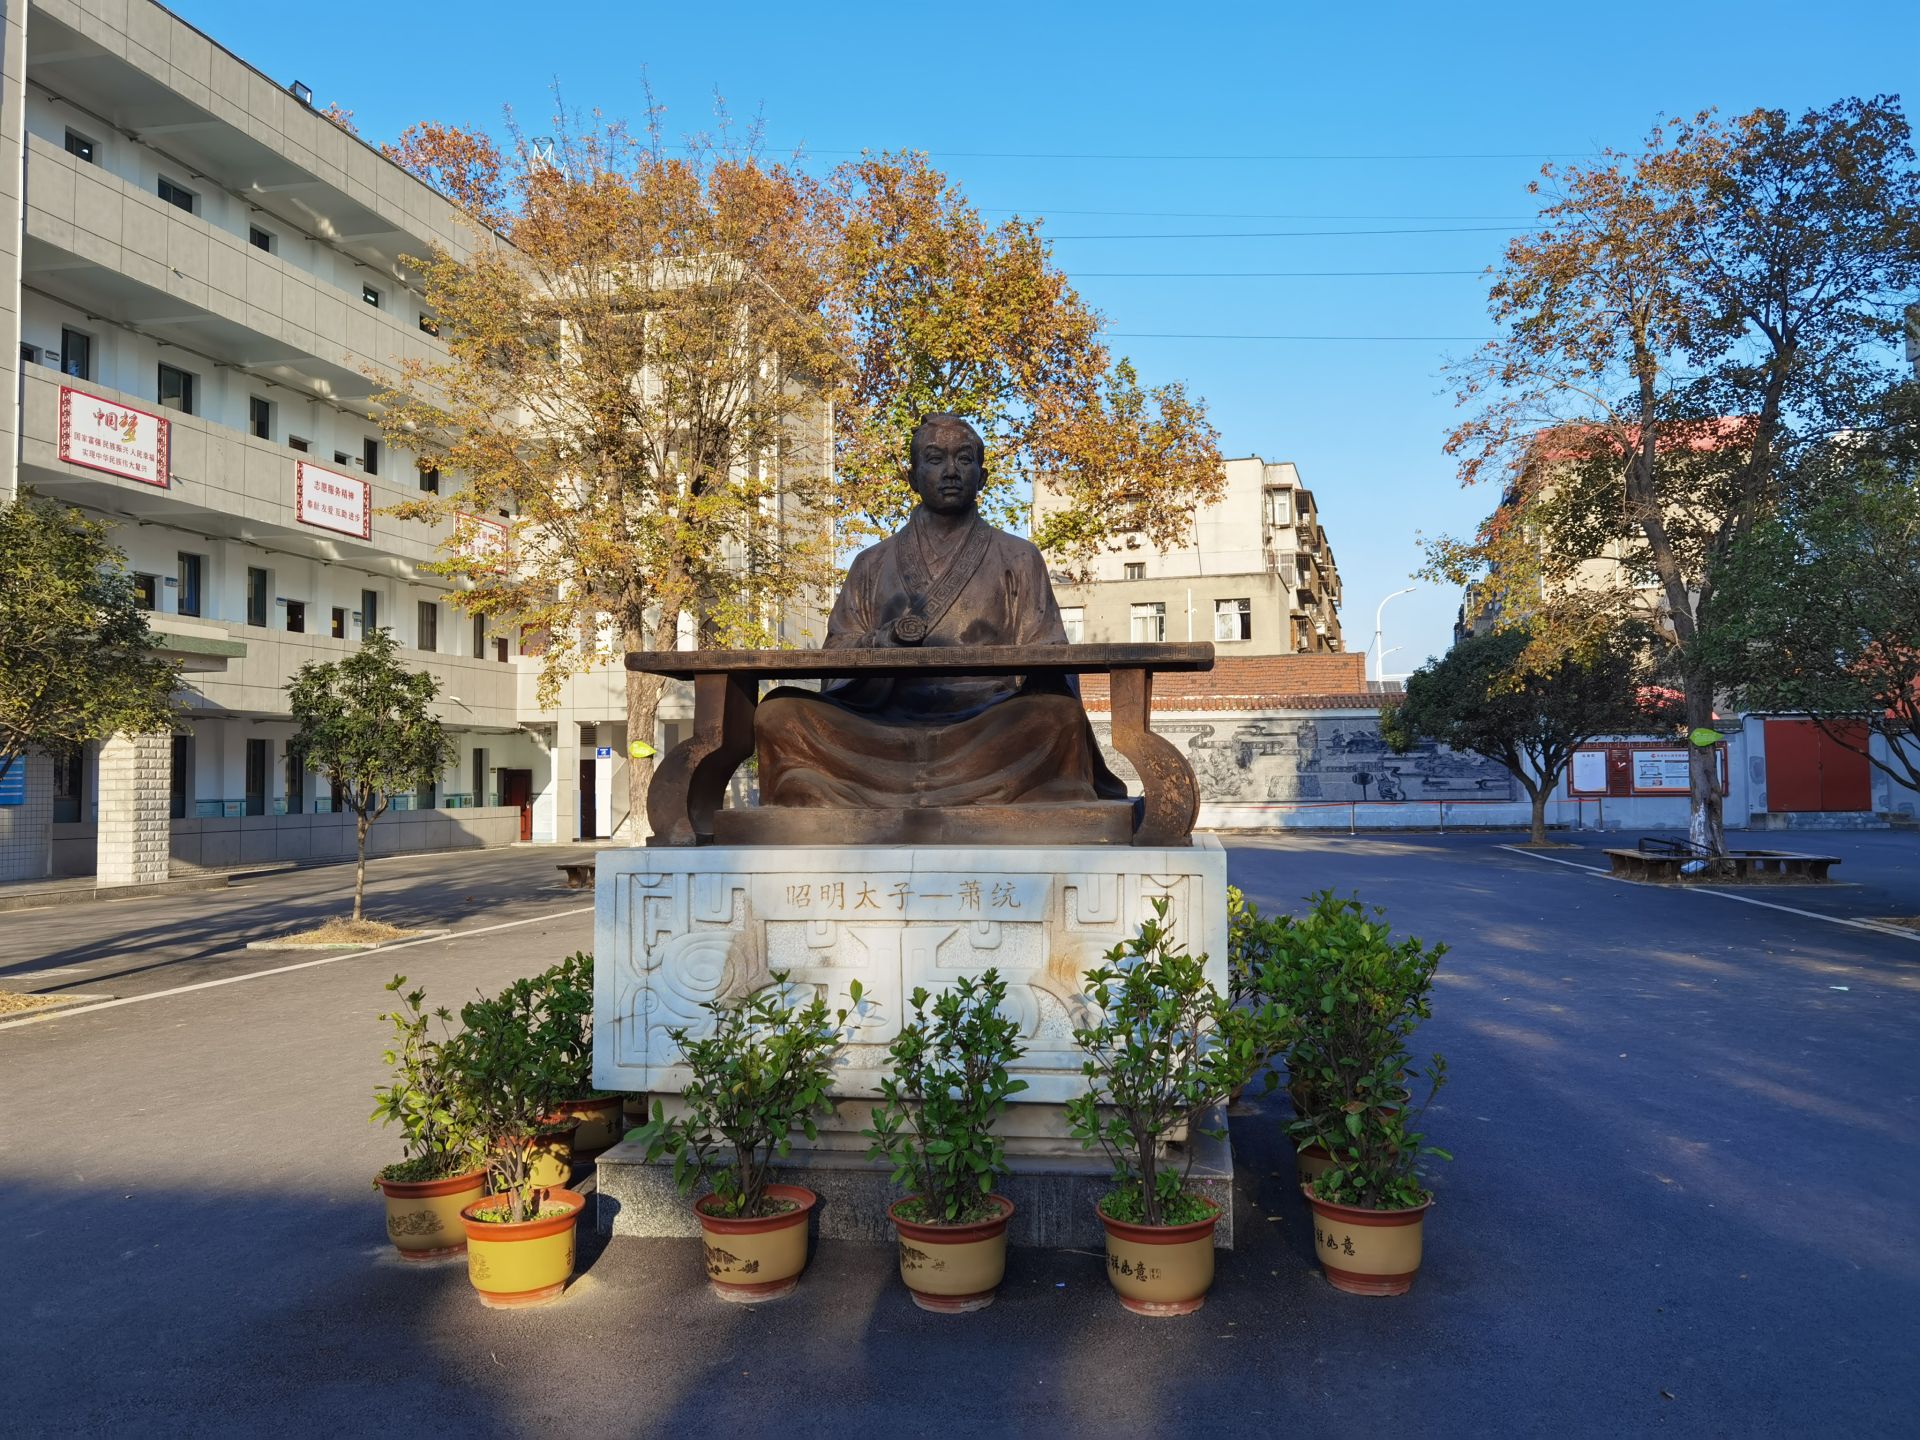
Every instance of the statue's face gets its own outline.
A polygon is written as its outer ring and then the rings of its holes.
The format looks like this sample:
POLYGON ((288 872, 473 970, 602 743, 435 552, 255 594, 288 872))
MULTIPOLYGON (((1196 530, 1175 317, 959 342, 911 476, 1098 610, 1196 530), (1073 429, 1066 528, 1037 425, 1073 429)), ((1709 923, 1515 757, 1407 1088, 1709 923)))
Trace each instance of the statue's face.
POLYGON ((921 430, 915 450, 911 485, 924 507, 941 515, 961 515, 974 507, 985 480, 984 461, 979 441, 966 426, 934 425, 921 430))

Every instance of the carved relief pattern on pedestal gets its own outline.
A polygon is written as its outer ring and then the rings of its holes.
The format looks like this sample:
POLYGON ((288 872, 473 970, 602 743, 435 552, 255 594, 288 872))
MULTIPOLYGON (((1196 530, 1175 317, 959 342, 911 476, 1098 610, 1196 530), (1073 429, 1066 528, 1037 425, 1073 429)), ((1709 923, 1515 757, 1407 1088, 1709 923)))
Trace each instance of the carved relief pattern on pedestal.
MULTIPOLYGON (((1139 864, 1153 857, 1131 851, 1132 867, 1054 872, 1032 868, 1036 858, 981 851, 956 852, 806 852, 820 868, 803 871, 789 852, 733 850, 727 855, 739 868, 608 874, 609 856, 601 856, 602 882, 622 886, 613 909, 622 918, 596 944, 615 961, 611 1025, 615 1074, 601 1073, 601 1082, 624 1089, 677 1089, 684 1079, 671 1030, 707 1031, 709 1000, 745 997, 784 972, 795 991, 815 993, 835 1009, 850 1006, 849 983, 858 979, 864 995, 835 1090, 845 1096, 873 1096, 915 987, 934 991, 994 967, 1009 984, 1005 1010, 1019 1024, 1028 1052, 1017 1069, 1052 1092, 1077 1083, 1082 1057, 1071 1032, 1089 1019, 1081 977, 1137 932, 1156 897, 1167 897, 1176 934, 1196 952, 1206 946, 1207 924, 1192 920, 1198 906, 1224 909, 1224 891, 1201 866, 1161 874, 1139 864), (934 871, 887 869, 904 859, 934 857, 950 868, 934 871), (750 870, 756 859, 779 869, 750 870)), ((1224 953, 1210 960, 1224 983, 1224 953)))

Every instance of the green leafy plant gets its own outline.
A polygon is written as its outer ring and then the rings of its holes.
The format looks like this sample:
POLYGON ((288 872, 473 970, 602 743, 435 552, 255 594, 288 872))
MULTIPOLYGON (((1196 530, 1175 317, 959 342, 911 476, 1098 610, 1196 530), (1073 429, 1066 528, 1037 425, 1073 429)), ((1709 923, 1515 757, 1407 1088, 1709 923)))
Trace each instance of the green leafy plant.
POLYGON ((1158 899, 1137 936, 1109 950, 1103 965, 1086 973, 1087 999, 1099 1014, 1095 1023, 1074 1030, 1075 1039, 1088 1054, 1083 1066, 1089 1088, 1066 1105, 1071 1132, 1089 1150, 1099 1145, 1114 1163, 1114 1191, 1102 1201, 1102 1210, 1112 1219, 1151 1225, 1191 1223, 1209 1217, 1217 1207, 1188 1188, 1194 1148, 1188 1144, 1184 1160, 1163 1153, 1163 1147, 1177 1132, 1195 1133, 1205 1111, 1226 1101, 1283 1042, 1286 1013, 1271 1001, 1252 1009, 1234 1007, 1205 977, 1206 956, 1192 957, 1174 941, 1166 924, 1167 901, 1158 899))
POLYGON ((912 1016, 890 1047, 892 1072, 881 1081, 882 1101, 872 1112, 870 1159, 886 1158, 893 1166, 892 1181, 915 1192, 906 1218, 927 1223, 974 1221, 993 1215, 997 1209, 986 1197, 1006 1170, 1003 1143, 992 1128, 1011 1096, 1027 1089, 1027 1082, 1009 1077, 1008 1068, 1024 1053, 1016 1023, 998 1012, 1008 988, 996 969, 990 969, 978 978, 962 976, 936 996, 921 987, 911 993, 912 1016))
MULTIPOLYGON (((675 1181, 684 1194, 705 1180, 713 1187, 708 1213, 725 1218, 756 1218, 779 1213, 788 1206, 765 1195, 773 1162, 789 1155, 794 1130, 817 1139, 816 1114, 826 1107, 831 1069, 847 1038, 847 1009, 831 1010, 817 993, 796 1004, 800 986, 789 986, 787 972, 775 971, 770 985, 737 1002, 716 999, 701 1006, 712 1018, 710 1034, 696 1039, 687 1027, 669 1032, 692 1075, 683 1093, 685 1113, 669 1119, 656 1099, 649 1122, 638 1132, 649 1161, 671 1154, 675 1181)), ((862 986, 851 981, 848 996, 857 1009, 862 1003, 862 986)))
POLYGON ((1415 1125, 1446 1077, 1444 1059, 1436 1054, 1423 1070, 1410 1059, 1410 1040, 1418 1025, 1429 1017, 1431 984, 1446 945, 1425 946, 1415 937, 1394 941, 1381 909, 1368 910, 1357 898, 1340 899, 1330 889, 1314 896, 1310 912, 1283 925, 1261 973, 1261 992, 1296 1015, 1299 1023, 1288 1052, 1289 1085, 1297 1116, 1288 1129, 1298 1143, 1324 1145, 1335 1163, 1315 1184, 1322 1199, 1373 1209, 1412 1209, 1431 1198, 1421 1181, 1421 1161, 1429 1155, 1451 1160, 1448 1152, 1429 1146, 1415 1125), (1416 1106, 1414 1094, 1423 1087, 1426 1093, 1416 1106))
POLYGON ((563 1077, 553 1099, 557 1102, 595 1098, 592 1071, 593 955, 578 951, 533 978, 536 1042, 549 1053, 553 1070, 563 1077))
POLYGON ((399 995, 398 1008, 382 1015, 394 1032, 382 1059, 393 1071, 389 1084, 375 1088, 376 1107, 368 1119, 402 1126, 404 1159, 382 1169, 380 1179, 417 1183, 469 1174, 481 1166, 484 1149, 451 1062, 450 1012, 444 1007, 425 1010, 423 988, 402 992, 407 977, 397 974, 384 988, 399 995), (432 1033, 432 1021, 439 1021, 439 1037, 432 1033))
POLYGON ((540 1211, 530 1176, 538 1144, 553 1108, 575 1076, 568 1057, 539 1032, 542 1024, 541 989, 537 976, 513 982, 497 996, 476 998, 462 1008, 463 1029, 448 1046, 460 1090, 485 1141, 490 1188, 506 1198, 507 1218, 517 1223, 540 1211))

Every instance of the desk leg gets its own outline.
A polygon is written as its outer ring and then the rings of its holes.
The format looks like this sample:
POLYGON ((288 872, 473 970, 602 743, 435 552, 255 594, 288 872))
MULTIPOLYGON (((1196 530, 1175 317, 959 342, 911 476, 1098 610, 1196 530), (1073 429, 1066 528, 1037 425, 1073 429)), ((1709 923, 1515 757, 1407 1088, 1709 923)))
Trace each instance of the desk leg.
POLYGON ((704 674, 694 677, 694 734, 665 757, 650 783, 647 806, 652 833, 650 845, 689 846, 712 843, 714 815, 724 798, 726 786, 737 767, 754 752, 753 721, 758 685, 757 677, 728 674, 704 674))
POLYGON ((1112 734, 1115 747, 1131 762, 1141 778, 1145 810, 1132 838, 1135 846, 1182 845, 1189 841, 1199 805, 1197 782, 1189 763, 1173 744, 1151 731, 1152 672, 1144 669, 1115 669, 1110 675, 1110 699, 1113 722, 1112 734))

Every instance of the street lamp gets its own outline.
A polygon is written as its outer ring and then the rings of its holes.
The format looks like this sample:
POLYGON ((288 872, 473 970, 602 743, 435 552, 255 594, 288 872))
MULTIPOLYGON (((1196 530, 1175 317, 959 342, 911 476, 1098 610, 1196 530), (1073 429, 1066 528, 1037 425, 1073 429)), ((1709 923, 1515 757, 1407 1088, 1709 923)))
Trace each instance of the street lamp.
POLYGON ((1406 594, 1412 593, 1419 587, 1409 586, 1391 593, 1382 599, 1376 609, 1376 620, 1371 648, 1375 653, 1375 680, 1384 678, 1384 653, 1381 649, 1383 612, 1387 604, 1393 599, 1406 594))

